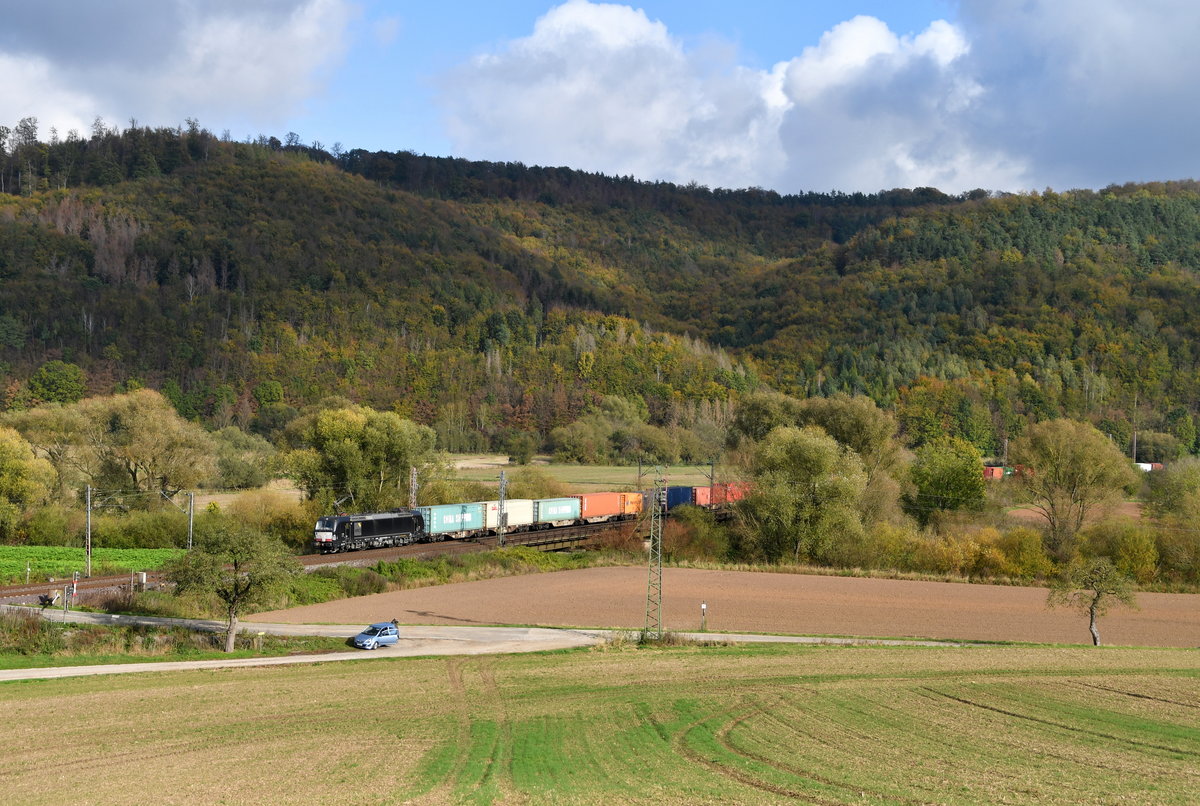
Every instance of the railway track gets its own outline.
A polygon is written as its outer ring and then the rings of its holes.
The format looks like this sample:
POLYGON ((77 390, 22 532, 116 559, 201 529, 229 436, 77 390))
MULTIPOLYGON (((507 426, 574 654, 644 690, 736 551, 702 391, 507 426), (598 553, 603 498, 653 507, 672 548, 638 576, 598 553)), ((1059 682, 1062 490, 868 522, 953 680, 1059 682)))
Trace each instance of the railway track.
MULTIPOLYGON (((425 559, 493 550, 501 545, 499 537, 492 537, 447 541, 333 554, 313 554, 296 557, 305 571, 341 565, 369 567, 381 561, 391 561, 402 558, 425 559)), ((613 524, 606 523, 517 533, 504 536, 504 547, 525 546, 544 551, 592 547, 612 534, 615 530, 637 528, 633 523, 613 524)), ((57 592, 61 595, 63 588, 72 584, 70 578, 56 578, 46 581, 4 586, 0 586, 0 603, 36 603, 40 595, 57 592)), ((140 574, 122 574, 102 577, 80 578, 76 584, 76 595, 126 589, 140 581, 140 574)), ((146 587, 154 587, 162 582, 162 575, 156 572, 146 572, 146 587)))

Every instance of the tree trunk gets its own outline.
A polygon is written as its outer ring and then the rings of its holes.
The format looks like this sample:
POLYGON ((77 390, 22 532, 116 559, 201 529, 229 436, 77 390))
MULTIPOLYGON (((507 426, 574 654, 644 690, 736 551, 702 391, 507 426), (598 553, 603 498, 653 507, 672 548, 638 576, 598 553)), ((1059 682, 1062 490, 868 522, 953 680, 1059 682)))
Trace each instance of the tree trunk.
POLYGON ((1092 637, 1094 646, 1100 646, 1100 638, 1097 625, 1097 610, 1096 603, 1094 600, 1092 604, 1089 608, 1089 614, 1090 620, 1089 627, 1092 637))
POLYGON ((237 633, 237 617, 235 612, 230 611, 228 621, 228 625, 225 646, 225 651, 229 653, 233 652, 235 647, 235 641, 237 633))

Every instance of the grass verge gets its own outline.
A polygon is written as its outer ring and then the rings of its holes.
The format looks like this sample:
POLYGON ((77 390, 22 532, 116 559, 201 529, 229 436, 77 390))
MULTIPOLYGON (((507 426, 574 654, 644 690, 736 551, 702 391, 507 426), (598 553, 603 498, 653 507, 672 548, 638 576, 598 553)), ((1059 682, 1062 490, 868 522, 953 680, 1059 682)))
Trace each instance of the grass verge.
POLYGON ((55 622, 43 619, 37 613, 0 612, 0 669, 9 669, 139 662, 192 660, 244 657, 270 657, 294 654, 342 651, 348 648, 347 641, 336 638, 239 635, 235 653, 224 653, 224 635, 177 628, 158 628, 135 625, 101 626, 55 622))

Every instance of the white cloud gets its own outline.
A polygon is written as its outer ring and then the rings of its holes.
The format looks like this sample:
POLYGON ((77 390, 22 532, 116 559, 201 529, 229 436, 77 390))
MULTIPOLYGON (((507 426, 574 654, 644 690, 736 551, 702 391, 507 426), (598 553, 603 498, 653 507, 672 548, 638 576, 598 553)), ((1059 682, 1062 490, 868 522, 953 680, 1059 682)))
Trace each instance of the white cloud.
POLYGON ((40 125, 39 139, 49 139, 49 127, 54 126, 63 137, 72 129, 81 134, 87 131, 94 117, 88 117, 86 111, 93 100, 88 95, 79 93, 61 84, 56 78, 54 69, 45 59, 34 57, 18 58, 0 52, 0 107, 16 114, 13 120, 0 121, 0 125, 12 126, 18 118, 37 117, 40 125))
POLYGON ((223 128, 235 119, 248 125, 271 126, 297 112, 305 100, 322 89, 321 71, 340 56, 349 11, 348 0, 271 0, 259 3, 132 0, 103 8, 103 19, 90 19, 95 8, 66 0, 47 0, 36 15, 16 14, 0 44, 0 106, 17 117, 36 116, 43 129, 88 126, 97 114, 114 123, 133 117, 148 125, 175 125, 190 116, 223 128), (82 53, 77 44, 90 36, 93 41, 82 53), (125 30, 138 30, 142 37, 122 37, 125 30), (80 31, 90 25, 103 26, 91 31, 80 31))
POLYGON ((781 156, 777 135, 778 78, 735 66, 719 48, 688 54, 659 21, 650 21, 642 11, 623 6, 571 0, 538 19, 531 36, 511 42, 504 50, 480 56, 445 79, 443 99, 449 133, 458 153, 477 158, 569 166, 615 174, 740 186, 762 183, 781 156))
POLYGON ((935 186, 953 192, 980 186, 1009 188, 1024 183, 1023 163, 996 149, 982 148, 967 135, 964 123, 986 99, 986 92, 961 66, 971 48, 960 31, 945 21, 935 21, 916 37, 898 37, 880 20, 862 15, 840 24, 784 66, 784 90, 790 103, 780 128, 788 163, 780 169, 780 184, 790 189, 845 190, 874 190, 893 187, 935 186))
POLYGON ((789 191, 809 189, 876 190, 887 187, 935 184, 951 190, 1011 184, 1022 176, 1020 163, 997 152, 976 153, 955 119, 979 101, 984 91, 957 68, 970 47, 958 28, 939 20, 915 36, 898 36, 878 19, 861 15, 838 25, 795 58, 765 71, 736 66, 730 48, 690 52, 662 24, 627 6, 571 0, 539 18, 530 36, 478 57, 445 80, 443 98, 449 134, 458 153, 477 158, 569 166, 615 174, 730 187, 767 186, 789 191))

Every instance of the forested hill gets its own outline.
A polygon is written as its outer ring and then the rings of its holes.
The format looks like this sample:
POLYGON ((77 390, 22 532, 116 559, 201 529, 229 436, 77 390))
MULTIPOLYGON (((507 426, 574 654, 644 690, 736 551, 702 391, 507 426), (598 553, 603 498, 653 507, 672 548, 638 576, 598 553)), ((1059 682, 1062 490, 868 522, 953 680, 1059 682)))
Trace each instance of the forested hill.
POLYGON ((990 198, 981 191, 954 198, 933 190, 785 196, 762 190, 722 191, 543 168, 359 151, 330 153, 293 142, 226 143, 200 128, 95 130, 92 137, 42 142, 24 120, 13 132, 0 128, 0 365, 9 408, 68 394, 72 365, 83 369, 87 392, 102 393, 144 385, 162 389, 184 414, 217 423, 254 424, 335 393, 435 425, 446 448, 492 447, 512 433, 539 433, 575 419, 603 394, 644 401, 653 422, 678 423, 763 384, 797 395, 864 393, 897 410, 911 444, 938 433, 959 433, 991 452, 1030 421, 1064 414, 1093 421, 1120 440, 1142 431, 1147 452, 1194 448, 1200 298, 1200 187, 1191 182, 990 198))

